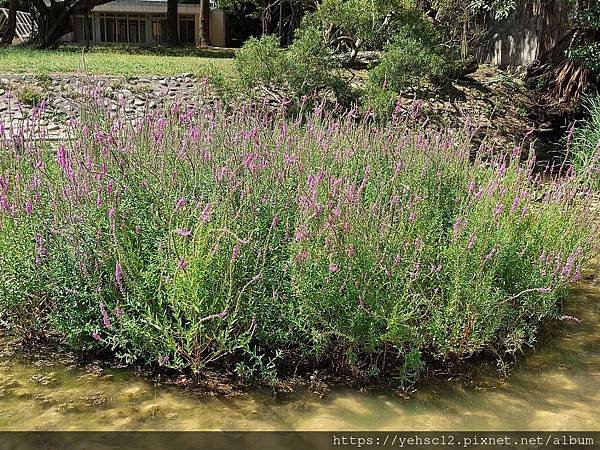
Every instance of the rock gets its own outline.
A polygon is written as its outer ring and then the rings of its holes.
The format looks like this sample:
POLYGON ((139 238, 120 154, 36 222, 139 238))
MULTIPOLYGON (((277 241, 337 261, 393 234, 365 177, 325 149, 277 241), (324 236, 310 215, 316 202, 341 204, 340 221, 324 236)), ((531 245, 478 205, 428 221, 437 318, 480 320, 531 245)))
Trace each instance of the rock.
POLYGON ((5 94, 5 90, 1 89, 0 90, 0 96, 3 96, 5 94))

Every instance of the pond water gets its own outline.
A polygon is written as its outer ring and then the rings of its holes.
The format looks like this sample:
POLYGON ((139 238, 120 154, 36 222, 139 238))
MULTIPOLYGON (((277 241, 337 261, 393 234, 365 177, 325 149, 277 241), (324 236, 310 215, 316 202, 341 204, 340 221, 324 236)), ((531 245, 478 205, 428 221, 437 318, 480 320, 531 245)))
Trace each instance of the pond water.
POLYGON ((216 396, 200 396, 175 386, 157 386, 129 370, 105 370, 97 374, 76 366, 6 356, 0 357, 0 430, 397 430, 600 430, 600 287, 584 283, 575 287, 565 307, 565 313, 580 317, 583 323, 560 322, 560 329, 520 357, 510 377, 504 380, 499 378, 494 365, 481 363, 472 365, 467 374, 455 380, 436 378, 419 385, 419 390, 406 400, 393 395, 349 390, 332 390, 324 399, 308 392, 298 392, 285 400, 274 399, 268 391, 232 397, 216 396))

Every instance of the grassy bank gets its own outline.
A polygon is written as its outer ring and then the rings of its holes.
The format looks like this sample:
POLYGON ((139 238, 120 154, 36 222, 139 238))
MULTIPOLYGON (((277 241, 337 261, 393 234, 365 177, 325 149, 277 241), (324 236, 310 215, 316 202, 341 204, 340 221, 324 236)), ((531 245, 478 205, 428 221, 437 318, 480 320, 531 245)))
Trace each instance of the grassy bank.
POLYGON ((63 73, 79 73, 95 75, 136 76, 169 76, 185 73, 191 73, 195 75, 204 75, 212 68, 220 71, 225 75, 232 73, 232 51, 189 48, 182 49, 114 47, 94 46, 86 53, 82 47, 62 47, 57 50, 38 50, 22 47, 0 48, 0 73, 18 73, 46 74, 63 73))
POLYGON ((473 163, 470 157, 472 129, 424 132, 411 118, 395 118, 388 127, 358 122, 352 114, 337 119, 317 109, 304 120, 291 120, 245 106, 232 113, 211 109, 196 111, 174 107, 129 123, 105 113, 100 105, 72 126, 72 139, 50 152, 40 142, 22 141, 20 134, 0 143, 0 300, 2 323, 25 336, 50 329, 60 332, 65 342, 80 350, 109 350, 127 362, 137 361, 180 369, 201 370, 218 364, 241 375, 274 381, 287 367, 328 365, 341 374, 368 378, 391 372, 401 384, 413 382, 429 357, 441 360, 482 352, 511 353, 534 341, 541 319, 558 315, 561 301, 592 250, 598 228, 585 173, 566 172, 566 176, 544 184, 533 172, 533 156, 522 163, 523 149, 491 155, 484 147, 473 163))

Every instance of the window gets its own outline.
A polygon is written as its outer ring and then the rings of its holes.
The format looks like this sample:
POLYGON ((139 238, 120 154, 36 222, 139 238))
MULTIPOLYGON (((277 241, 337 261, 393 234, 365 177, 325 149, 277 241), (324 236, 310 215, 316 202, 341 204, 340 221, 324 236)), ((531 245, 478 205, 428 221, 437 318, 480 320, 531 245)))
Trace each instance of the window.
POLYGON ((139 24, 139 42, 143 43, 147 43, 146 30, 146 19, 140 19, 139 24))
POLYGON ((88 40, 93 40, 93 31, 91 18, 86 19, 86 18, 81 16, 77 16, 73 18, 73 40, 76 42, 82 42, 88 40))
POLYGON ((191 44, 195 43, 195 22, 193 16, 180 16, 179 21, 179 39, 182 44, 191 44))
POLYGON ((116 20, 113 18, 107 18, 106 21, 106 38, 105 42, 116 42, 116 20))
POLYGON ((140 42, 139 33, 139 21, 136 19, 129 19, 129 40, 127 40, 131 43, 138 43, 140 42))
POLYGON ((120 18, 118 19, 117 20, 117 42, 128 42, 128 37, 127 22, 126 18, 120 18))
POLYGON ((152 20, 152 42, 156 44, 163 44, 167 42, 166 25, 166 19, 159 17, 154 17, 152 20))

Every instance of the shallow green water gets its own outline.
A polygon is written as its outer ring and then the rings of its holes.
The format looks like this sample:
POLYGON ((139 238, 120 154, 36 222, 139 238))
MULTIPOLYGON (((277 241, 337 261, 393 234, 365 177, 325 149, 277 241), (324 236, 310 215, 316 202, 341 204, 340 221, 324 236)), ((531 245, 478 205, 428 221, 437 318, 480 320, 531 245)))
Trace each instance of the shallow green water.
POLYGON ((493 366, 482 364, 471 367, 471 372, 457 380, 439 378, 426 382, 408 401, 389 395, 342 390, 332 391, 323 399, 308 392, 301 392, 284 401, 275 399, 265 392, 229 398, 198 396, 174 386, 156 386, 130 371, 103 371, 99 374, 58 362, 33 362, 6 356, 0 358, 0 430, 337 430, 594 430, 600 430, 600 287, 582 283, 575 290, 564 312, 583 318, 583 323, 562 322, 556 333, 520 358, 509 379, 500 380, 493 366))

